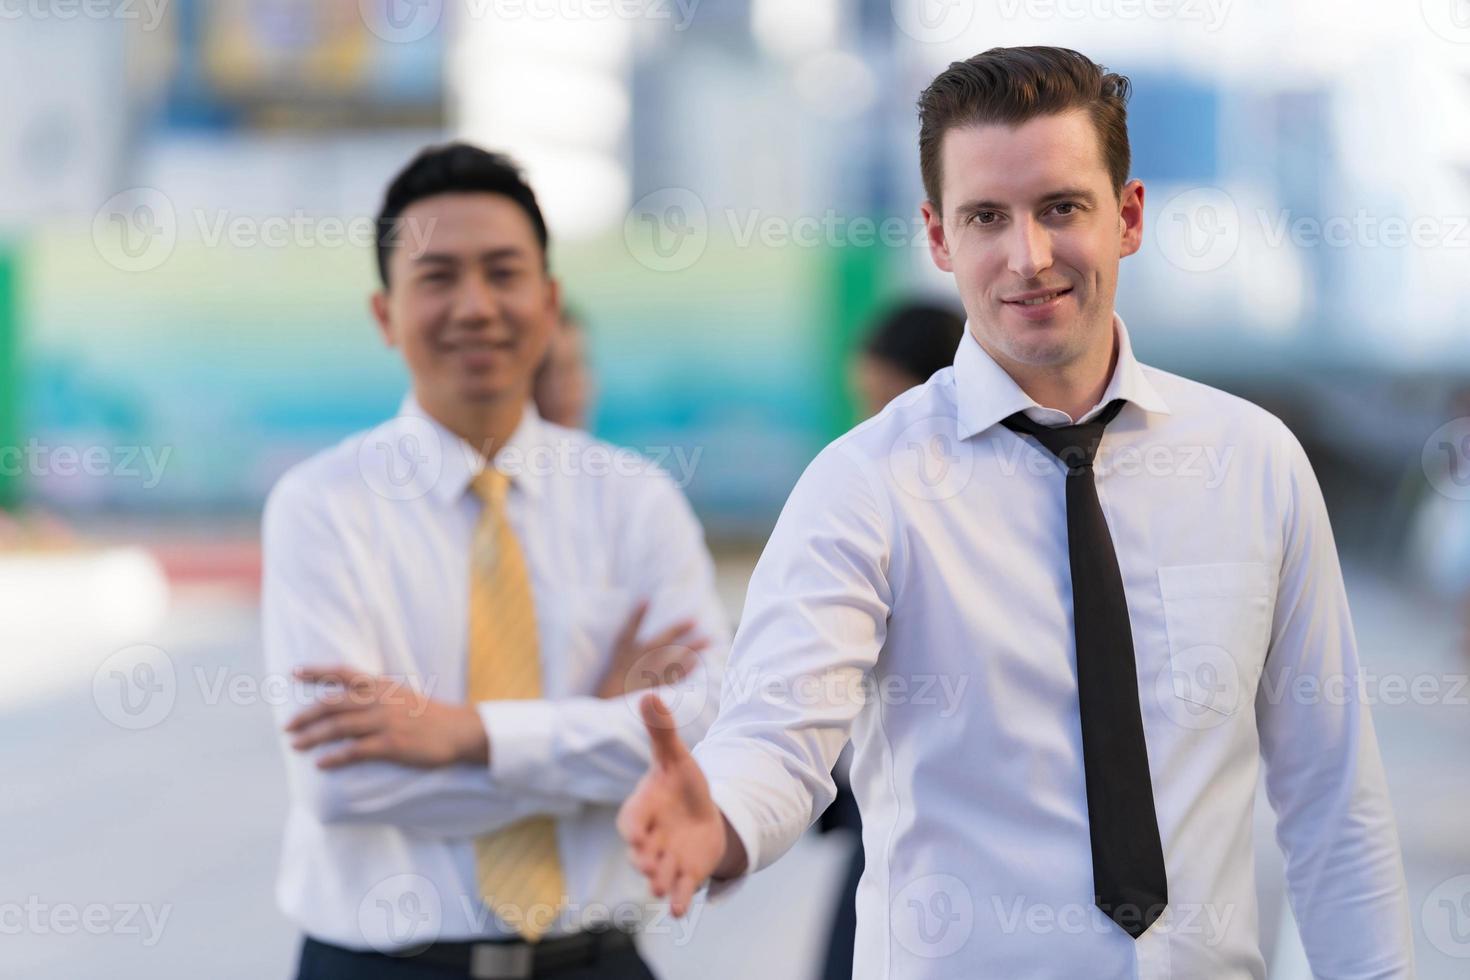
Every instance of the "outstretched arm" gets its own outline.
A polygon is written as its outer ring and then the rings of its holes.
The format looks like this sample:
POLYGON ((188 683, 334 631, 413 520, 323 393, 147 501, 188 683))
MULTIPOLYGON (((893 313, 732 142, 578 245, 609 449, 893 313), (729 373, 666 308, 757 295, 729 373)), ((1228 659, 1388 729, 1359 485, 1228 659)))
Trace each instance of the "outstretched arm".
POLYGON ((892 600, 889 584, 891 519, 883 489, 838 443, 819 455, 794 488, 752 577, 743 618, 724 679, 718 717, 691 757, 655 713, 644 713, 657 756, 619 825, 656 894, 671 893, 678 911, 706 878, 732 877, 767 866, 789 849, 836 795, 830 772, 864 703, 861 680, 874 667, 886 635, 892 600))

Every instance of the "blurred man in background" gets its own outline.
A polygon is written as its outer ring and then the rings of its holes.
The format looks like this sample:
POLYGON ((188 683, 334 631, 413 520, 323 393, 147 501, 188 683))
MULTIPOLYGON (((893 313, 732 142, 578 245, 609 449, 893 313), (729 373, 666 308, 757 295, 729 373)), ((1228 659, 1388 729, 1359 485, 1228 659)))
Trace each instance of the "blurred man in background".
POLYGON ((643 917, 643 883, 628 869, 614 825, 615 809, 647 765, 648 747, 628 693, 654 684, 679 702, 684 738, 698 740, 713 713, 728 634, 700 527, 670 477, 633 455, 542 419, 531 403, 531 388, 560 317, 559 286, 549 273, 547 229, 533 193, 509 160, 462 143, 426 149, 392 181, 380 213, 378 259, 382 284, 371 305, 384 341, 403 355, 413 383, 397 417, 293 468, 272 491, 264 518, 263 612, 267 667, 318 687, 314 703, 285 721, 292 795, 277 896, 304 934, 300 978, 442 978, 448 976, 649 978, 631 937, 643 917))
POLYGON ((679 914, 706 880, 734 878, 777 861, 832 799, 831 768, 851 733, 867 863, 859 888, 856 977, 1261 977, 1250 828, 1262 760, 1304 948, 1317 977, 1412 978, 1410 910, 1394 818, 1366 699, 1301 695, 1303 678, 1320 692, 1360 677, 1357 648, 1333 537, 1316 479, 1300 445, 1280 420, 1240 398, 1138 363, 1114 303, 1121 259, 1142 247, 1144 186, 1133 178, 1125 112, 1130 82, 1069 48, 995 48, 945 69, 920 97, 920 162, 930 257, 954 279, 969 319, 954 365, 819 453, 793 490, 752 578, 718 721, 691 755, 656 697, 642 702, 655 760, 618 819, 637 866, 679 914), (741 677, 803 697, 749 697, 741 677))

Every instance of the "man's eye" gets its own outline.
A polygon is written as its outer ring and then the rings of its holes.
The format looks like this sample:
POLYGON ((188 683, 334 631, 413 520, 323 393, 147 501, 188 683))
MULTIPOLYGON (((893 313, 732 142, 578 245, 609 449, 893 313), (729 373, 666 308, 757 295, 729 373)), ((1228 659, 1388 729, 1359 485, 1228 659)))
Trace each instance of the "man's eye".
POLYGON ((981 211, 973 214, 971 219, 973 223, 984 225, 993 224, 998 218, 997 213, 992 211, 981 211))
POLYGON ((1059 209, 1064 208, 1072 209, 1070 211, 1064 212, 1057 212, 1063 216, 1069 216, 1072 214, 1077 212, 1079 206, 1073 202, 1062 202, 1054 206, 1059 209))

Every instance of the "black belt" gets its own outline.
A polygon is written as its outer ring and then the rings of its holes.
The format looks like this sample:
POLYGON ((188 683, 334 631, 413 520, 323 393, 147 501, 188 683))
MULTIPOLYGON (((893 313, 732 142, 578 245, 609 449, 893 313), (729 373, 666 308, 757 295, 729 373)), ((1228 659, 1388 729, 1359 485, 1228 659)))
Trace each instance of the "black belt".
POLYGON ((595 965, 607 954, 634 946, 633 934, 616 929, 586 930, 564 937, 544 939, 534 944, 516 940, 437 942, 425 946, 384 955, 397 959, 411 958, 416 961, 455 971, 474 980, 525 980, 553 976, 561 971, 595 965))

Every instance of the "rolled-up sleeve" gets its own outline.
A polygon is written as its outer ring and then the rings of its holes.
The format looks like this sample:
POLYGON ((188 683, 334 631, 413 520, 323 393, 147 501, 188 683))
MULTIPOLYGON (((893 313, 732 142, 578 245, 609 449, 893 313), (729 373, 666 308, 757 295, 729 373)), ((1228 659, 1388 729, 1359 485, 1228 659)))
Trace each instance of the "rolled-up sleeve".
POLYGON ((1255 705, 1269 798, 1278 818, 1278 839, 1285 855, 1291 902, 1315 978, 1404 978, 1413 976, 1412 936, 1406 886, 1395 823, 1368 704, 1362 688, 1359 659, 1340 566, 1320 488, 1300 444, 1283 426, 1280 431, 1278 492, 1284 503, 1283 552, 1270 646, 1255 705))

